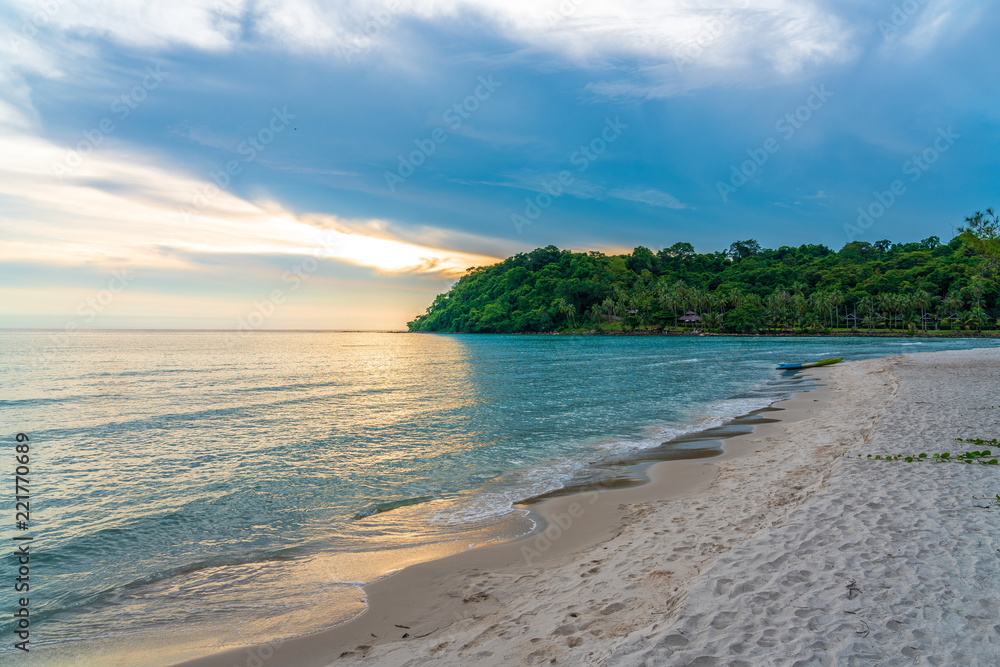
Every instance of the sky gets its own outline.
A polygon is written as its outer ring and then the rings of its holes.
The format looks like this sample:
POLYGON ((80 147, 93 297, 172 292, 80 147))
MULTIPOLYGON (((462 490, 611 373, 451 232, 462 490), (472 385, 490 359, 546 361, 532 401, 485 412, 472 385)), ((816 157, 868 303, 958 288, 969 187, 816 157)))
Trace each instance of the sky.
POLYGON ((626 252, 639 245, 656 250, 687 240, 700 252, 724 251, 735 240, 754 238, 767 247, 820 243, 837 250, 849 241, 950 239, 965 216, 997 202, 1000 134, 1000 6, 976 0, 770 0, 725 2, 668 0, 201 0, 141 1, 0 0, 0 328, 55 328, 70 334, 86 328, 401 329, 468 269, 549 244, 577 251, 626 252))

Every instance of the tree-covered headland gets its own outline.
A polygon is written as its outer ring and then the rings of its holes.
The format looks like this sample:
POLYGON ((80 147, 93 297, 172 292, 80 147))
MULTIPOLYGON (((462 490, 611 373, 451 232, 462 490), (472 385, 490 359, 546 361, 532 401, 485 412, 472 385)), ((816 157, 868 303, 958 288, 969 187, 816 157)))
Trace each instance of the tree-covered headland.
POLYGON ((984 332, 1000 329, 1000 289, 996 280, 1000 255, 1000 217, 990 209, 968 217, 958 236, 945 244, 936 236, 908 243, 854 241, 835 251, 821 244, 765 249, 753 239, 734 242, 727 251, 698 254, 690 243, 679 242, 657 252, 641 246, 626 255, 606 255, 600 252, 573 252, 550 246, 519 254, 494 265, 472 268, 446 293, 438 296, 424 314, 407 323, 411 331, 486 333, 658 330, 663 332, 693 330, 735 333, 829 333, 835 331, 901 333, 984 332))

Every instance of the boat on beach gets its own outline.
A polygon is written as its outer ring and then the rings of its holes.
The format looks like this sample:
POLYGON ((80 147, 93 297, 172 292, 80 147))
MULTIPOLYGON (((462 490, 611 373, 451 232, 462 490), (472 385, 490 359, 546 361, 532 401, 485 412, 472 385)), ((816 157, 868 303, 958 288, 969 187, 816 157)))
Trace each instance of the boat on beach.
POLYGON ((843 356, 839 358, 834 358, 822 360, 815 362, 809 363, 787 364, 779 366, 775 369, 788 371, 793 370, 798 370, 815 367, 825 366, 835 364, 843 360, 843 356))

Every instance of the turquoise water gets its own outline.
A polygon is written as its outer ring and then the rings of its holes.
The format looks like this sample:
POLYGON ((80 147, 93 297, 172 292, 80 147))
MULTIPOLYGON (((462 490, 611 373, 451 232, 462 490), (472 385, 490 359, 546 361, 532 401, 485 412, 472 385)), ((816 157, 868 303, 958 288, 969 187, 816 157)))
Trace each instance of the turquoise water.
MULTIPOLYGON (((650 337, 448 336, 377 333, 261 332, 234 344, 220 332, 94 332, 56 338, 49 332, 0 332, 0 405, 7 434, 2 466, 14 469, 13 434, 24 431, 31 437, 32 657, 40 664, 109 664, 91 656, 123 646, 133 652, 130 664, 162 664, 178 654, 312 632, 356 615, 364 608, 360 585, 408 563, 523 533, 533 526, 514 501, 558 488, 574 479, 592 461, 649 447, 764 406, 781 396, 777 364, 839 355, 855 359, 905 352, 995 346, 991 340, 650 337)), ((7 482, 5 511, 3 540, 13 544, 13 482, 7 482)), ((12 625, 5 622, 0 662, 14 664, 12 625)), ((15 566, 7 556, 0 577, 12 582, 15 566)))

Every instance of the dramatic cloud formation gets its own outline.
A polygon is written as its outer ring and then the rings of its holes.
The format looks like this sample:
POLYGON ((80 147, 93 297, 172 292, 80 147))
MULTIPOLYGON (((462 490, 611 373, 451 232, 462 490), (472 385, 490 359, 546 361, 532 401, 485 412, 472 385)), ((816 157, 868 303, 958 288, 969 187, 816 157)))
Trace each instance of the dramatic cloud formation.
POLYGON ((223 327, 304 258, 319 258, 321 266, 274 326, 400 326, 467 268, 541 245, 606 249, 690 241, 707 250, 724 246, 734 238, 756 237, 766 244, 817 242, 840 246, 845 225, 943 130, 959 138, 866 234, 880 237, 941 235, 970 210, 987 205, 998 167, 983 148, 999 136, 995 86, 998 64, 988 44, 998 23, 996 9, 970 0, 925 0, 881 6, 816 1, 490 0, 316 0, 124 1, 10 0, 0 12, 0 275, 25 284, 7 295, 0 326, 62 322, 64 311, 124 267, 142 273, 115 317, 87 323, 97 327, 136 321, 166 327, 180 321, 223 327), (828 102, 807 106, 815 85, 832 92, 828 102))
MULTIPOLYGON (((340 220, 334 216, 314 216, 310 225, 273 202, 250 202, 228 193, 213 181, 200 181, 156 166, 119 150, 111 157, 96 152, 68 160, 66 151, 40 139, 23 136, 0 135, 0 191, 20 212, 21 229, 17 239, 0 246, 0 260, 36 260, 40 262, 68 263, 118 260, 147 265, 177 261, 173 251, 184 253, 229 253, 315 255, 390 272, 428 272, 456 278, 470 266, 489 263, 497 258, 431 248, 395 239, 389 235, 373 236, 351 231, 359 223, 340 220)), ((379 227, 376 221, 368 221, 361 229, 379 227)), ((81 151, 71 151, 71 158, 81 151)))

